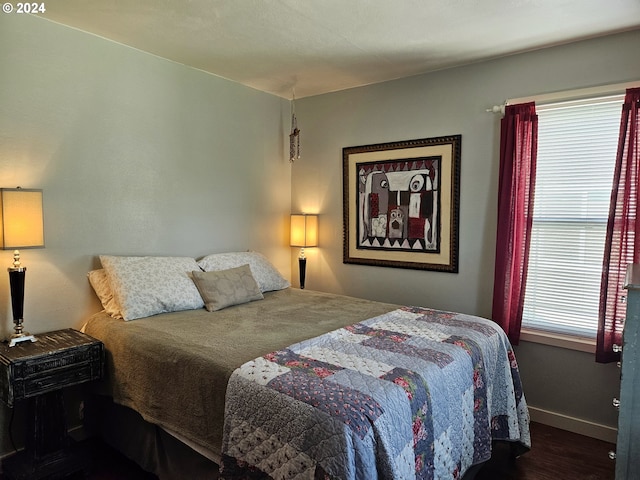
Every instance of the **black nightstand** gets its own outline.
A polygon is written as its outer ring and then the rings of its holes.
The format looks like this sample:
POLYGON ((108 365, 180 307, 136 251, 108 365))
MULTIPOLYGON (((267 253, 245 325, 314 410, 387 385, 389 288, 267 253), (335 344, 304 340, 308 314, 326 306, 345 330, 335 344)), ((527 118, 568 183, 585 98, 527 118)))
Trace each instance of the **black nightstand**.
POLYGON ((90 454, 84 451, 82 445, 74 443, 68 436, 62 389, 102 378, 104 349, 102 342, 76 330, 65 329, 36 336, 37 342, 22 342, 12 348, 6 343, 0 343, 0 399, 10 407, 22 400, 28 401, 28 419, 26 445, 25 450, 7 459, 2 466, 5 479, 27 479, 31 480, 60 478, 89 467, 91 460, 90 454))

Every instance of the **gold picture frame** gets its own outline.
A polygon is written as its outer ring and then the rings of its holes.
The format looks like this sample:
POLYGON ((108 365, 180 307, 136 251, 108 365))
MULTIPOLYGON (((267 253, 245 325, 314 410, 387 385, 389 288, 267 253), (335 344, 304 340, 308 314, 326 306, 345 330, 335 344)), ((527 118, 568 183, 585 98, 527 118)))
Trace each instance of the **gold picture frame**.
POLYGON ((458 247, 460 180, 461 135, 447 136, 343 148, 343 263, 438 271, 458 273, 458 247))

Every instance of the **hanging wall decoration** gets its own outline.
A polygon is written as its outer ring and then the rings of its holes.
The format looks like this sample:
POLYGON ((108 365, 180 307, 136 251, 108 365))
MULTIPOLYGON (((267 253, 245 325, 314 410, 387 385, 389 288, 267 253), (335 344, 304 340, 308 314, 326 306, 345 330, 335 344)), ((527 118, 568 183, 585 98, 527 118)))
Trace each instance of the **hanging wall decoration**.
POLYGON ((289 159, 291 163, 300 158, 300 131, 297 126, 297 119, 295 113, 295 93, 291 104, 291 130, 290 137, 290 155, 289 159))
POLYGON ((441 271, 454 273, 458 272, 458 226, 461 135, 343 148, 343 181, 344 263, 441 271))

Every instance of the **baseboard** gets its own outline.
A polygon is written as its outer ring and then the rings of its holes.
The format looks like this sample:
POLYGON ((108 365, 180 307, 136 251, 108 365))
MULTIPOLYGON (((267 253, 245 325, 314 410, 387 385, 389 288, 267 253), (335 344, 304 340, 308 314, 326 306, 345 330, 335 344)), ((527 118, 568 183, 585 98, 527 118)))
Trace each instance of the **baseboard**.
POLYGON ((610 427, 585 420, 538 408, 529 406, 529 414, 532 421, 568 431, 598 439, 611 443, 616 443, 617 435, 617 428, 610 427))

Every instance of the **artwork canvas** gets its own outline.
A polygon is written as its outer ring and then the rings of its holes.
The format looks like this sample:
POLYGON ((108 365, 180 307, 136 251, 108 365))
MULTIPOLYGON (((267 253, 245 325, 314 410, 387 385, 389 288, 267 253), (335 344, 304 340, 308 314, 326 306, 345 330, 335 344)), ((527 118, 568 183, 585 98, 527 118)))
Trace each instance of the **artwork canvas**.
POLYGON ((460 135, 454 136, 343 148, 344 225, 345 233, 344 262, 397 267, 457 272, 457 224, 458 220, 460 135))
POLYGON ((386 249, 391 248, 412 251, 423 251, 436 252, 440 250, 439 191, 441 157, 420 158, 358 163, 357 167, 359 180, 358 185, 359 191, 356 199, 358 215, 358 248, 371 249, 386 249))

